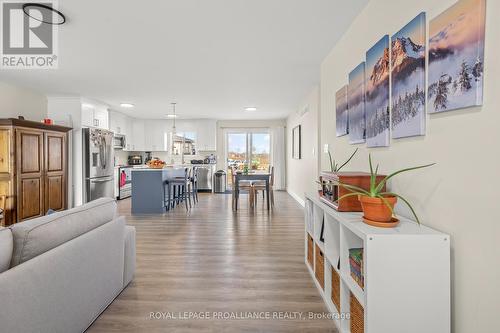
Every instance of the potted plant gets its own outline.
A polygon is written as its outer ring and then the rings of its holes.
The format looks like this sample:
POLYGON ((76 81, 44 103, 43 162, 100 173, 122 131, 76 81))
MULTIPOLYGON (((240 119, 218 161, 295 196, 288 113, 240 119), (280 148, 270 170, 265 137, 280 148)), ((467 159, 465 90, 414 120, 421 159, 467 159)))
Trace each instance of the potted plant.
POLYGON ((328 149, 329 160, 330 164, 330 168, 332 173, 336 173, 340 171, 344 166, 348 164, 357 152, 358 150, 358 148, 356 148, 349 158, 344 163, 339 166, 339 165, 332 157, 330 150, 328 149))
POLYGON ((414 209, 409 202, 402 196, 396 193, 388 191, 384 191, 384 186, 389 179, 401 173, 418 169, 429 167, 436 163, 402 169, 394 172, 385 177, 377 183, 378 164, 374 170, 370 153, 369 155, 370 177, 370 189, 366 190, 356 186, 347 184, 340 183, 338 184, 351 192, 338 198, 341 200, 351 196, 357 196, 360 202, 364 213, 363 220, 366 224, 382 227, 392 227, 398 224, 399 220, 393 217, 393 209, 399 197, 410 209, 418 224, 421 223, 414 209))

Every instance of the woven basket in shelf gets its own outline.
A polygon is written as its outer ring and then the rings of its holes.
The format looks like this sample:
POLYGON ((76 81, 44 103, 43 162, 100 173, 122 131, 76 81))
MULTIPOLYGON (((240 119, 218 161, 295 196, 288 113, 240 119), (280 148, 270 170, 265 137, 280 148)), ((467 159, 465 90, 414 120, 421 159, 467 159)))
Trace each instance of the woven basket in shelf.
POLYGON ((324 255, 317 244, 315 246, 315 275, 318 282, 322 288, 323 290, 324 288, 324 255))
POLYGON ((364 309, 356 298, 351 292, 350 295, 350 332, 353 333, 364 333, 364 309))
POLYGON ((307 247, 307 260, 312 270, 313 268, 314 270, 314 245, 313 238, 308 233, 307 238, 308 238, 307 247))
POLYGON ((339 313, 340 313, 340 279, 339 275, 336 270, 332 267, 331 268, 331 274, 332 278, 331 285, 332 285, 331 296, 332 301, 336 308, 339 313))

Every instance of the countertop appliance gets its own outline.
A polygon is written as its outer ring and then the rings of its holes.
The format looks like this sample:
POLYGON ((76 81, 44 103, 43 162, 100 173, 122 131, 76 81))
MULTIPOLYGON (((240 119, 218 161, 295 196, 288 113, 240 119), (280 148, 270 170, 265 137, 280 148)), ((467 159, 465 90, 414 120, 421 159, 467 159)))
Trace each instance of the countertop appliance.
POLYGON ((215 172, 216 165, 214 164, 198 164, 200 165, 196 165, 196 167, 198 174, 198 190, 208 191, 212 191, 213 189, 213 176, 215 172))
POLYGON ((142 165, 143 163, 143 159, 141 155, 130 155, 128 158, 128 164, 133 166, 136 165, 142 165))
POLYGON ((114 194, 114 176, 113 178, 114 164, 113 132, 95 128, 83 128, 83 165, 84 189, 83 198, 85 203, 95 200, 102 197, 109 197, 113 198, 114 194))
POLYGON ((130 197, 132 193, 132 166, 120 166, 118 169, 118 199, 124 199, 130 197))
POLYGON ((126 145, 126 138, 124 135, 118 134, 114 134, 113 141, 113 148, 118 149, 125 149, 126 145))

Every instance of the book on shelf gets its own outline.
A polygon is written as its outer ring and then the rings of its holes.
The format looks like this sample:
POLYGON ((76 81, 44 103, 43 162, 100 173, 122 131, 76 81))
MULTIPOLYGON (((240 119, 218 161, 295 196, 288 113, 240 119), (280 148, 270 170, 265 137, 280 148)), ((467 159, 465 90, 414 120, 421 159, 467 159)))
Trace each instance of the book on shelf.
POLYGON ((349 250, 349 256, 350 274, 351 276, 361 288, 364 288, 364 280, 363 257, 363 248, 353 248, 349 250))

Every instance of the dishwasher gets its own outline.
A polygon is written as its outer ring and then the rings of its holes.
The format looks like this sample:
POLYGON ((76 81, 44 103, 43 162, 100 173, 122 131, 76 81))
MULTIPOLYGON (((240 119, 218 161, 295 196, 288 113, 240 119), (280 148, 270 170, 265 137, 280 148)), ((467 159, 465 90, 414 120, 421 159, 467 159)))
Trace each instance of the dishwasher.
POLYGON ((198 190, 203 191, 212 191, 213 189, 213 178, 215 170, 216 165, 214 164, 199 164, 195 166, 197 170, 198 174, 198 190))

